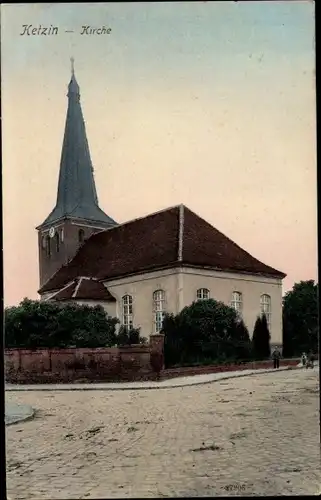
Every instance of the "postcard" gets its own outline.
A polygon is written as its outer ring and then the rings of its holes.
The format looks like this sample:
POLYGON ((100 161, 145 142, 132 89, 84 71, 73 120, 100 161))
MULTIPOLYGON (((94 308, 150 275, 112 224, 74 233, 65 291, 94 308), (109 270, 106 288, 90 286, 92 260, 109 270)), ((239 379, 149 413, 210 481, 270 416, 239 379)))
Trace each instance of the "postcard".
POLYGON ((225 496, 316 495, 320 488, 317 213, 315 41, 314 3, 307 1, 261 2, 164 2, 1 4, 3 228, 4 268, 6 485, 8 500, 48 499, 225 496))

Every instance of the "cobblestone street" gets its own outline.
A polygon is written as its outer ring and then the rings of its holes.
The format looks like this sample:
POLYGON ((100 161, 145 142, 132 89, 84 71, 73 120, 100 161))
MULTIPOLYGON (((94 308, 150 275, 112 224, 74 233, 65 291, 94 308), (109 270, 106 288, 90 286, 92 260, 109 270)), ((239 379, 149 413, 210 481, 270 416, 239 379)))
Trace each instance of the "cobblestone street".
POLYGON ((6 393, 7 402, 31 405, 36 411, 35 419, 7 427, 7 487, 9 500, 117 497, 146 497, 236 495, 286 495, 317 494, 320 489, 319 385, 318 368, 312 370, 292 370, 231 379, 204 385, 159 390, 133 391, 15 392, 6 393))

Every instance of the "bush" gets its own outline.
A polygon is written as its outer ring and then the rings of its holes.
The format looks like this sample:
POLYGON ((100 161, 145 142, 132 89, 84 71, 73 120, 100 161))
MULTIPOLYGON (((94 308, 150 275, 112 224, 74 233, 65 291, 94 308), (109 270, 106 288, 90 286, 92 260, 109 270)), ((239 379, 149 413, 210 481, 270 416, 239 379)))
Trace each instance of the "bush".
POLYGON ((122 325, 119 330, 118 334, 116 337, 116 345, 121 346, 131 345, 136 344, 144 344, 147 342, 146 338, 140 336, 140 328, 135 328, 133 327, 129 328, 123 325, 122 325))
POLYGON ((107 315, 104 309, 100 306, 92 307, 75 304, 66 304, 55 302, 44 302, 25 299, 18 306, 5 309, 5 347, 10 348, 25 348, 29 349, 44 348, 63 348, 71 346, 80 347, 109 347, 115 344, 116 340, 115 328, 118 320, 107 315))
POLYGON ((163 322, 165 362, 167 367, 175 365, 190 365, 197 362, 201 364, 206 360, 216 360, 220 362, 232 361, 238 359, 246 360, 251 358, 251 343, 248 331, 234 309, 220 302, 211 299, 194 302, 191 306, 186 307, 176 316, 172 314, 166 315, 163 322))

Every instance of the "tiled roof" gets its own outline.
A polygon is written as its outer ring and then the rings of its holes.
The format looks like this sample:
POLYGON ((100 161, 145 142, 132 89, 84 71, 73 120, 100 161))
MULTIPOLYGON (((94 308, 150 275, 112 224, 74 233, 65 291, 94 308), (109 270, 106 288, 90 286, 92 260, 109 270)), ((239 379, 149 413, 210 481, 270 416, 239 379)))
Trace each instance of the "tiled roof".
POLYGON ((65 286, 57 293, 52 297, 49 297, 49 299, 54 298, 52 299, 59 300, 70 300, 72 297, 74 292, 77 285, 77 280, 73 280, 69 285, 65 286))
POLYGON ((72 281, 69 285, 64 287, 56 294, 52 298, 55 300, 79 300, 84 299, 91 300, 114 301, 115 299, 110 293, 105 286, 101 283, 89 278, 80 277, 72 281))
POLYGON ((284 278, 285 274, 262 263, 240 247, 230 239, 207 222, 185 207, 184 212, 183 253, 183 263, 201 267, 205 266, 217 268, 221 270, 245 272, 253 274, 259 274, 284 278))
POLYGON ((92 235, 68 264, 59 269, 47 283, 40 289, 40 293, 59 289, 72 280, 80 276, 90 276, 97 279, 110 279, 149 270, 178 265, 189 265, 197 267, 207 267, 221 270, 263 275, 284 278, 285 274, 266 265, 256 259, 204 220, 187 208, 181 205, 125 223, 92 235))

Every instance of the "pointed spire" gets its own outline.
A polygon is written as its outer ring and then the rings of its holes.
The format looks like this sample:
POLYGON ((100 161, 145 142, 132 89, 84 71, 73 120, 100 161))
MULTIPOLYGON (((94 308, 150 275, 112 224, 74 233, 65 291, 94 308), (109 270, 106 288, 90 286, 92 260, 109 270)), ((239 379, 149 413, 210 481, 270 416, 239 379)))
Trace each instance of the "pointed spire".
POLYGON ((76 97, 78 101, 80 98, 80 93, 79 86, 76 79, 75 75, 74 64, 74 58, 72 57, 70 58, 71 64, 71 79, 68 88, 68 95, 67 93, 68 98, 72 97, 72 95, 76 97))
POLYGON ((43 224, 51 223, 61 218, 78 218, 101 222, 111 226, 117 223, 106 215, 99 207, 92 165, 80 100, 79 86, 76 80, 74 68, 74 59, 72 56, 71 61, 71 79, 68 88, 68 106, 61 157, 57 199, 56 205, 54 209, 44 222, 43 224))

